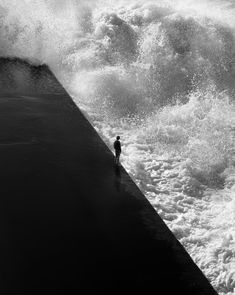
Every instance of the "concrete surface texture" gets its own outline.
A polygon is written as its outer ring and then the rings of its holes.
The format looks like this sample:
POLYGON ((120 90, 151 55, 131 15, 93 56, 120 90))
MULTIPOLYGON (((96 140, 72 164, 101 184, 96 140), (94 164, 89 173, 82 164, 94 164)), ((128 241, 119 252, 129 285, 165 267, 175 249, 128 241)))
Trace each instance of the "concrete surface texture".
MULTIPOLYGON (((33 88, 9 86, 4 90, 5 83, 1 83, 0 106, 0 192, 1 262, 0 267, 1 271, 0 294, 97 294, 134 294, 138 292, 146 294, 168 294, 207 295, 216 293, 209 283, 130 178, 123 168, 115 165, 113 155, 61 86, 57 85, 52 75, 51 82, 52 87, 38 87, 34 92, 33 88)), ((40 85, 37 79, 45 81, 39 77, 52 74, 43 67, 35 79, 36 67, 33 73, 35 85, 40 85)), ((16 64, 21 67, 21 61, 7 61, 6 64, 13 63, 7 71, 13 72, 16 64)), ((8 81, 2 70, 0 80, 8 81)), ((12 75, 11 85, 15 85, 15 76, 12 75)), ((23 67, 30 68, 27 64, 23 63, 23 67)), ((31 80, 27 78, 28 86, 31 80)))

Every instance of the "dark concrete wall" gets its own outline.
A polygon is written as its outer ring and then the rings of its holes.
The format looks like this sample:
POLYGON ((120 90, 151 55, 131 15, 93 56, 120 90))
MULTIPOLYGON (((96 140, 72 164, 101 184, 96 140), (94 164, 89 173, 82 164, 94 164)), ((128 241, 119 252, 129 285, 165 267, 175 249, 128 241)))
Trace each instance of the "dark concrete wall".
POLYGON ((76 294, 134 294, 140 292, 146 294, 215 295, 213 288, 140 191, 123 168, 115 166, 113 155, 46 66, 37 67, 16 59, 0 60, 0 180, 0 225, 1 231, 0 272, 0 294, 7 294, 76 294))
POLYGON ((15 58, 0 58, 0 90, 2 94, 3 92, 10 93, 23 93, 21 94, 30 93, 64 93, 64 90, 59 83, 52 74, 49 69, 47 65, 35 65, 29 62, 15 58))

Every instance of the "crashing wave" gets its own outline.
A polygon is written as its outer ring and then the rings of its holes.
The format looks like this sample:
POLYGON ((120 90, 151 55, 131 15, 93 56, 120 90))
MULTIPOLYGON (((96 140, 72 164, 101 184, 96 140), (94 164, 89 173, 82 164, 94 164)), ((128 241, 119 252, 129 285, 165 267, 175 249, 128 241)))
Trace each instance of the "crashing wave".
POLYGON ((90 119, 110 146, 113 137, 119 132, 124 146, 123 161, 125 166, 156 209, 220 294, 232 294, 235 288, 234 269, 235 263, 234 242, 235 234, 234 219, 235 163, 234 153, 235 111, 234 101, 235 85, 235 8, 232 1, 180 1, 123 0, 77 1, 0 0, 0 56, 26 58, 34 64, 48 64, 82 109, 87 112, 90 119))

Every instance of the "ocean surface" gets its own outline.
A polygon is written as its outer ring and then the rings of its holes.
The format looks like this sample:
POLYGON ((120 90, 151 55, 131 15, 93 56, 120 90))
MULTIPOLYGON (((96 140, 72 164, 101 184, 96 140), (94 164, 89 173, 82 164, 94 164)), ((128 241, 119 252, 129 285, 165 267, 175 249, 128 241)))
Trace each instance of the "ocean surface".
MULTIPOLYGON (((121 162, 164 221, 188 252, 220 295, 235 295, 235 5, 234 1, 184 0, 167 1, 135 0, 60 1, 56 0, 0 0, 0 56, 5 57, 17 57, 26 59, 35 64, 48 64, 107 144, 111 148, 116 135, 120 135, 123 149, 121 162)), ((20 71, 16 74, 20 77, 20 71)))

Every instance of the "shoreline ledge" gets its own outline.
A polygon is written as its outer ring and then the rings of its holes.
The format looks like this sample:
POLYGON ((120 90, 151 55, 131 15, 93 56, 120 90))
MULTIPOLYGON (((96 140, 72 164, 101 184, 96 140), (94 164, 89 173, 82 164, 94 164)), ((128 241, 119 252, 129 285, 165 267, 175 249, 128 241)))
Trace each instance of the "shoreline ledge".
POLYGON ((0 192, 1 262, 0 266, 1 272, 0 291, 2 295, 9 294, 76 294, 123 294, 140 292, 150 294, 211 295, 217 294, 208 281, 147 200, 134 183, 123 167, 117 168, 114 164, 114 156, 66 92, 46 66, 37 67, 16 59, 1 59, 0 82, 0 177, 1 181, 0 192))

